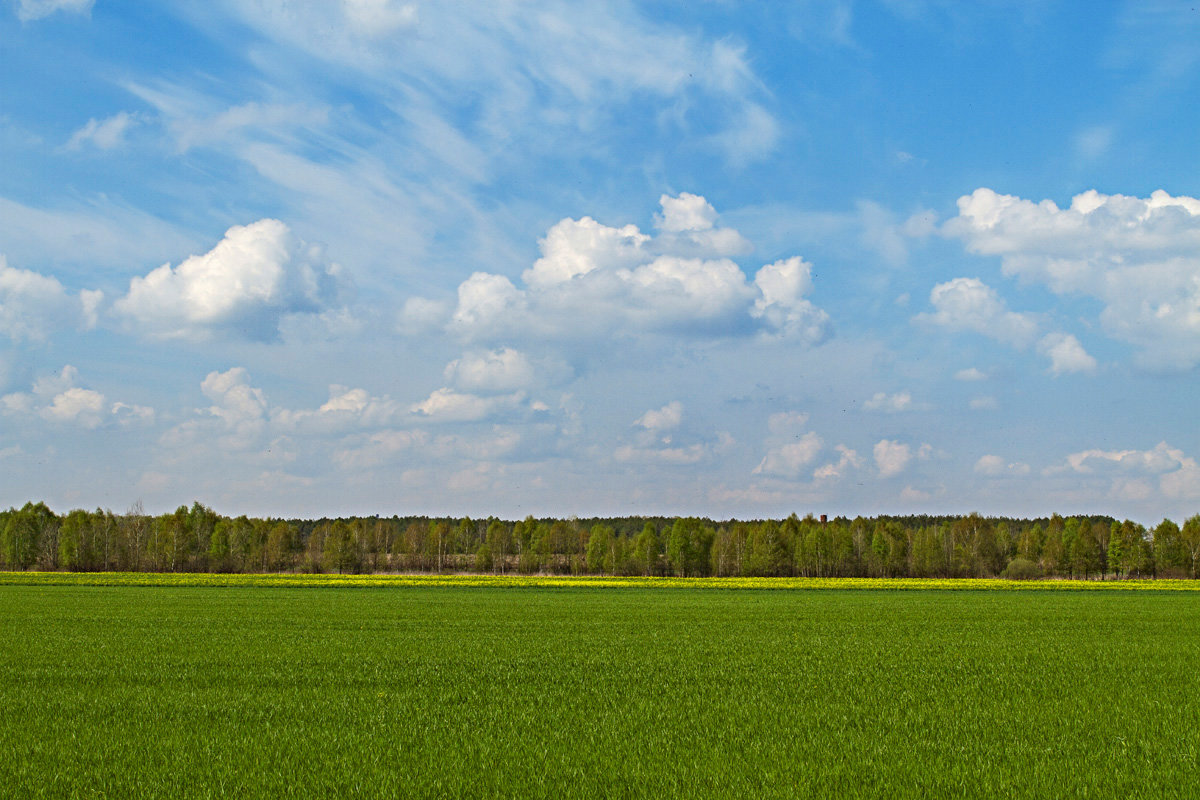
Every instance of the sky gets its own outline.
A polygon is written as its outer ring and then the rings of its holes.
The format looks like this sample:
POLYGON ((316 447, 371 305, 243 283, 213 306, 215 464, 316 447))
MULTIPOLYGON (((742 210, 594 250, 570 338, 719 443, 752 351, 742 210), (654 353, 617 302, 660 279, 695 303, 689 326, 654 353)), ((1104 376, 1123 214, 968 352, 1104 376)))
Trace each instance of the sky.
POLYGON ((0 506, 44 499, 51 507, 168 510, 197 500, 222 513, 288 517, 354 514, 544 516, 700 515, 725 520, 811 514, 1109 514, 1150 524, 1200 513, 1200 10, 1185 2, 976 2, 925 0, 779 2, 402 2, 398 0, 0 0, 0 506))

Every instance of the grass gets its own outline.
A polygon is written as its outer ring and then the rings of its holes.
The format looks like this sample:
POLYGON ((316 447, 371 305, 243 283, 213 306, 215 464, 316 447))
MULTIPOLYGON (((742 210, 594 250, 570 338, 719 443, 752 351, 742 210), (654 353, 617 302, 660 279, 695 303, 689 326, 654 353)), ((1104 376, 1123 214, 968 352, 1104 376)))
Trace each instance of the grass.
POLYGON ((1200 593, 1165 591, 792 591, 625 588, 484 586, 340 587, 15 585, 5 576, 0 594, 0 784, 11 797, 423 796, 600 797, 768 796, 1194 797, 1200 789, 1200 593))

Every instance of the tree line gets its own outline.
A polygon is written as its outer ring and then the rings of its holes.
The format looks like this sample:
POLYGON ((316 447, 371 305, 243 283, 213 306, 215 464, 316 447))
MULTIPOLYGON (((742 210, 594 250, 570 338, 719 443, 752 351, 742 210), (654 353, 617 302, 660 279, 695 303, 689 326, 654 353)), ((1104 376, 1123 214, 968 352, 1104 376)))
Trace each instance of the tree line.
POLYGON ((462 572, 709 576, 902 577, 1059 577, 1084 579, 1138 577, 1200 577, 1200 513, 1179 525, 1168 519, 1149 529, 1133 521, 1091 516, 1015 519, 966 515, 820 519, 794 514, 783 520, 716 521, 692 517, 640 517, 501 520, 497 518, 364 517, 312 520, 267 519, 223 516, 197 502, 166 514, 148 515, 137 505, 125 512, 75 510, 59 516, 41 502, 0 512, 0 570, 274 572, 462 572))

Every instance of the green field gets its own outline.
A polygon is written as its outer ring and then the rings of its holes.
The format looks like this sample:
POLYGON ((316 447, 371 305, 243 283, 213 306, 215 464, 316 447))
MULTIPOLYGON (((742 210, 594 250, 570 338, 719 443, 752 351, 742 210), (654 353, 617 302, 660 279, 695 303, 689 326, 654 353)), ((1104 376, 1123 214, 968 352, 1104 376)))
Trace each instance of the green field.
POLYGON ((3 585, 0 589, 0 780, 5 797, 332 797, 465 796, 621 797, 764 796, 1195 797, 1200 795, 1200 593, 1160 591, 715 590, 686 588, 413 586, 308 588, 3 585))

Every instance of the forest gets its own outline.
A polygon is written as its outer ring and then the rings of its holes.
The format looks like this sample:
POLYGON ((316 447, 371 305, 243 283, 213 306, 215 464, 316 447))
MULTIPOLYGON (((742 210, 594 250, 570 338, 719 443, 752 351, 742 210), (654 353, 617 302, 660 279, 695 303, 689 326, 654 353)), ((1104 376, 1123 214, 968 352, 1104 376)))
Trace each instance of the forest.
POLYGON ((1053 516, 1036 519, 985 517, 976 513, 960 516, 799 517, 796 513, 783 520, 721 521, 691 517, 640 517, 501 520, 497 518, 365 517, 311 520, 268 519, 224 516, 197 502, 163 515, 145 514, 139 504, 124 512, 74 510, 60 516, 40 501, 0 512, 0 570, 204 572, 437 572, 713 576, 895 577, 977 577, 1107 579, 1135 577, 1200 577, 1200 513, 1179 525, 1168 519, 1149 529, 1139 523, 1102 516, 1053 516))

